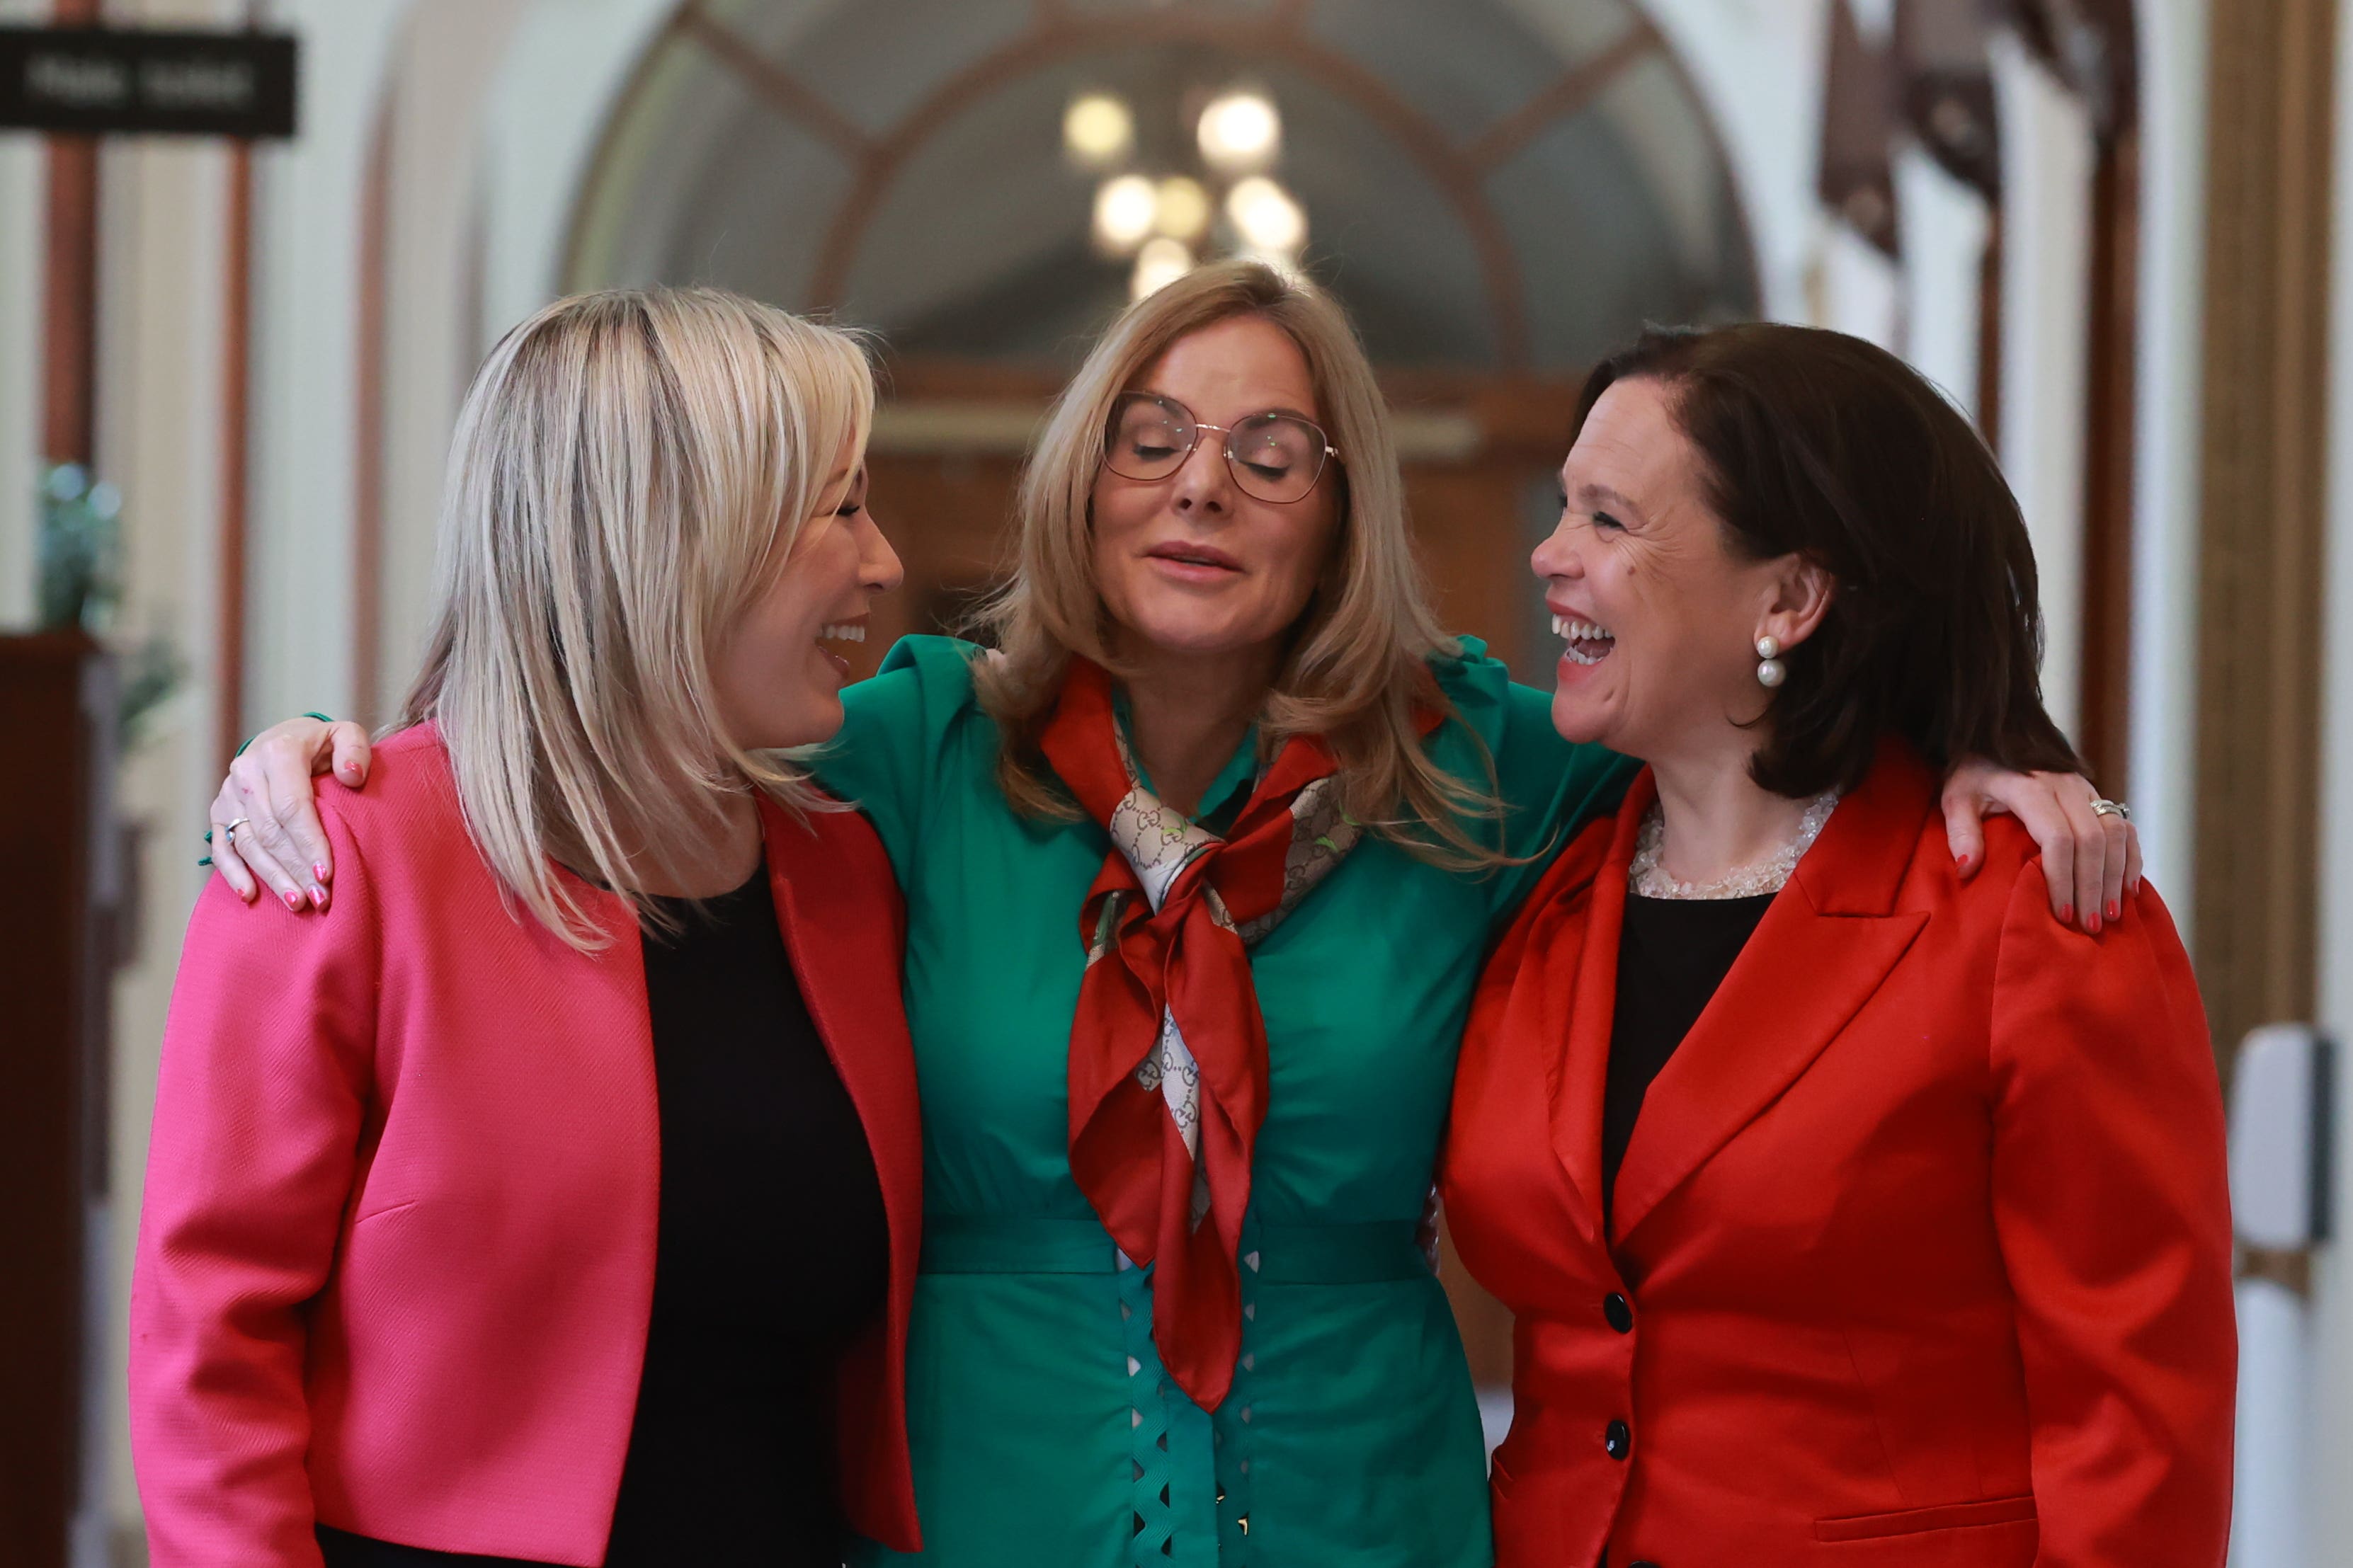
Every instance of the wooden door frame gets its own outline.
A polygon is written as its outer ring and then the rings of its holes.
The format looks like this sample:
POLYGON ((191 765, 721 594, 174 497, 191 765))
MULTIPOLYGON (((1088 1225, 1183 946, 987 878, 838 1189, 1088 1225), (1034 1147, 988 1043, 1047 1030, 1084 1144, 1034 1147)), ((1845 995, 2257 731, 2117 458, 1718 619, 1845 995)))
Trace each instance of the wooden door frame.
POLYGON ((2310 1019, 2316 1003, 2319 733, 2327 487, 2328 298, 2337 48, 2334 0, 2235 0, 2214 10, 2211 29, 2198 616, 2194 954, 2219 1053, 2226 1058, 2247 1030, 2266 1022, 2310 1019))

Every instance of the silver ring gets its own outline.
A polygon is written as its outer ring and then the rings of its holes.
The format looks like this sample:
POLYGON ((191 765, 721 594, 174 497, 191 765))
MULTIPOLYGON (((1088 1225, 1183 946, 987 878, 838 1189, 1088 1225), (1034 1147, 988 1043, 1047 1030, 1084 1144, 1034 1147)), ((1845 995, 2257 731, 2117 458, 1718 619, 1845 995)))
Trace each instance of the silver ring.
POLYGON ((2125 804, 2105 798, 2097 798, 2092 804, 2092 809, 2097 816, 2116 816, 2128 823, 2131 819, 2131 810, 2125 804))
POLYGON ((235 836, 238 828, 248 825, 251 820, 249 816, 242 816, 227 825, 223 832, 223 842, 233 847, 235 836))

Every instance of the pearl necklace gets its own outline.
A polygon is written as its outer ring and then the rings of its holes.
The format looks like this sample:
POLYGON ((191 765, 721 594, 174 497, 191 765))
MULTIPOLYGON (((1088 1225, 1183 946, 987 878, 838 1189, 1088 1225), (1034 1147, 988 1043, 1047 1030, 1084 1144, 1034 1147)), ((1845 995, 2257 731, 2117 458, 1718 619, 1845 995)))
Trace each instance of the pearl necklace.
POLYGON ((1815 842, 1839 801, 1833 791, 1809 801, 1795 837, 1775 855, 1706 883, 1688 883, 1675 879, 1663 867, 1665 827, 1662 807, 1655 800, 1647 810, 1629 873, 1630 889, 1638 896, 1658 900, 1712 900, 1760 896, 1778 892, 1792 876, 1797 864, 1815 842))

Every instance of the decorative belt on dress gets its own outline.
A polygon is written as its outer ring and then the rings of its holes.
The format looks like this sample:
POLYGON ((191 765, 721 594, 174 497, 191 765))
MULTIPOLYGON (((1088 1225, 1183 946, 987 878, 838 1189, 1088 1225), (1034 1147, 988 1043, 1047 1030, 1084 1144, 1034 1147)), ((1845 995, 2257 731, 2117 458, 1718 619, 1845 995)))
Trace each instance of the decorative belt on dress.
MULTIPOLYGON (((925 1216, 920 1269, 926 1274, 1112 1274, 1130 1266, 1096 1220, 1013 1215, 929 1215, 925 1216)), ((1384 1221, 1356 1224, 1306 1225, 1259 1222, 1245 1226, 1242 1262, 1246 1277, 1265 1284, 1340 1285, 1430 1278, 1430 1267, 1418 1242, 1415 1221, 1384 1221)))

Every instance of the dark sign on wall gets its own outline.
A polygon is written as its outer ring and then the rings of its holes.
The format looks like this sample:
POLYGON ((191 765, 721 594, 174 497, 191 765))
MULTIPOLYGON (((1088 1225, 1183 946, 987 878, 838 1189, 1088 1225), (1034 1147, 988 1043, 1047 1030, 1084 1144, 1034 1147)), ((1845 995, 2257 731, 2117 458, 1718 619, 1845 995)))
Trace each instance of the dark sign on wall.
POLYGON ((296 129, 297 42, 281 33, 0 26, 0 127, 66 133, 194 134, 245 138, 291 138, 296 129))

